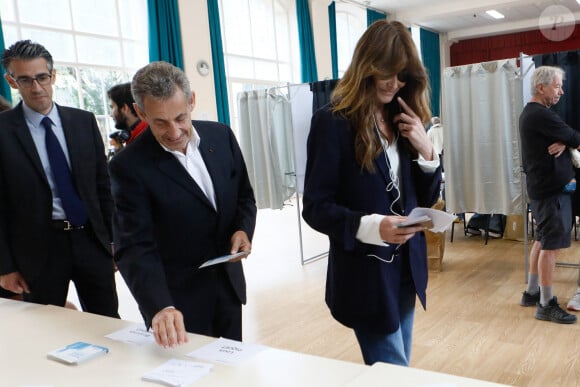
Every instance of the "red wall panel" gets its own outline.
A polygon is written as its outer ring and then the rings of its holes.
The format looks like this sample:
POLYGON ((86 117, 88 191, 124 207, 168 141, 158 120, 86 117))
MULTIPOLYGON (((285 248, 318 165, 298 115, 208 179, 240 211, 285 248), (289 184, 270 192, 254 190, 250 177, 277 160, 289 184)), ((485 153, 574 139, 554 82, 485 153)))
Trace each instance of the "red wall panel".
POLYGON ((450 50, 450 65, 455 66, 511 58, 518 58, 521 52, 530 55, 575 50, 580 49, 580 24, 576 24, 576 28, 570 37, 560 42, 549 40, 543 36, 539 30, 535 30, 480 38, 462 40, 451 45, 450 50))

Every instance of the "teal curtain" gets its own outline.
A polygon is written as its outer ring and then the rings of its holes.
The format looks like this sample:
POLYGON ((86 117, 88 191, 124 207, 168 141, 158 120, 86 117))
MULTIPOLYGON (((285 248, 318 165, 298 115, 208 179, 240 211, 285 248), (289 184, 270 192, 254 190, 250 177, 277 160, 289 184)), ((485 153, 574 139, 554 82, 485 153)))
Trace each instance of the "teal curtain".
POLYGON ((214 80, 218 121, 230 126, 230 120, 227 87, 224 56, 221 33, 220 18, 218 0, 207 0, 208 14, 210 29, 210 36, 212 52, 212 58, 214 74, 214 80))
MULTIPOLYGON (((2 75, 1 79, 0 84, 0 95, 6 99, 11 103, 12 103, 11 93, 11 89, 4 77, 2 75)), ((1 19, 0 22, 0 52, 3 52, 6 47, 5 46, 3 33, 1 19)), ((2 74, 5 72, 5 68, 2 72, 2 74)))
POLYGON ((422 58, 423 63, 428 72, 431 88, 431 109, 434 116, 440 116, 440 101, 441 79, 439 34, 420 28, 420 42, 422 58))
POLYGON ((329 25, 330 35, 331 61, 333 78, 336 79, 338 78, 338 54, 337 43, 336 20, 336 10, 335 1, 332 1, 328 8, 329 25))
POLYGON ((308 0, 297 0, 296 2, 298 26, 301 64, 301 74, 302 82, 314 82, 318 80, 312 27, 309 8, 308 0))
POLYGON ((386 19, 387 15, 384 13, 380 12, 367 8, 367 26, 369 26, 373 23, 378 20, 386 19))
POLYGON ((151 62, 156 61, 165 61, 170 63, 184 70, 183 57, 183 52, 179 17, 178 0, 148 0, 149 44, 149 58, 151 62))

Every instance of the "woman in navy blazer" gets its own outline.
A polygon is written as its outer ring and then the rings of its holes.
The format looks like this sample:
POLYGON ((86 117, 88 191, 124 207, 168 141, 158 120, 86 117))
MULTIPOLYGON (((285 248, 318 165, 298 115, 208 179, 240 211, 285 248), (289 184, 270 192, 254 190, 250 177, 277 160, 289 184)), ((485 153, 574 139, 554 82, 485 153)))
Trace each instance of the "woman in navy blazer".
POLYGON ((350 66, 335 88, 330 104, 313 114, 308 142, 303 217, 310 226, 328 236, 330 243, 326 290, 326 302, 334 318, 354 330, 367 365, 379 361, 403 365, 409 365, 416 294, 425 308, 427 279, 426 242, 421 226, 397 227, 416 206, 429 207, 438 200, 441 177, 439 161, 423 125, 430 120, 428 78, 407 28, 399 22, 382 20, 371 25, 358 42, 350 66))

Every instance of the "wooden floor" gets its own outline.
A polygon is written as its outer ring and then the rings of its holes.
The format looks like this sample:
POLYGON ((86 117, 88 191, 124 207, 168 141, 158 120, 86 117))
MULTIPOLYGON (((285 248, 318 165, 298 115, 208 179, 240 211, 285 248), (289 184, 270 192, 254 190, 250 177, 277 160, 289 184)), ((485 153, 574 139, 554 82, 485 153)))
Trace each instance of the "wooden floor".
MULTIPOLYGON (((518 386, 580 386, 580 324, 561 325, 533 319, 534 309, 519 306, 521 294, 525 287, 524 262, 524 243, 515 241, 492 239, 486 246, 481 236, 465 237, 456 225, 455 241, 450 244, 448 234, 442 272, 430 272, 427 312, 417 308, 411 366, 419 368, 518 386)), ((244 308, 244 340, 283 349, 354 362, 362 363, 362 357, 352 331, 336 322, 330 315, 324 301, 324 292, 327 258, 301 266, 297 208, 290 205, 282 210, 260 210, 251 255, 244 263, 248 289, 248 304, 244 308)), ((577 269, 557 267, 555 275, 554 291, 563 307, 576 290, 577 269)), ((304 258, 310 257, 327 250, 327 239, 301 223, 304 258)), ((118 285, 121 318, 142 322, 136 305, 119 274, 118 285)), ((562 254, 559 261, 580 262, 580 242, 572 241, 572 247, 562 254)), ((78 302, 71 286, 70 300, 78 302)))
MULTIPOLYGON (((430 272, 427 312, 417 308, 411 366, 419 368, 518 386, 580 386, 580 324, 564 325, 534 320, 534 308, 519 307, 520 296, 525 287, 524 264, 524 242, 492 239, 486 246, 481 236, 467 237, 456 231, 453 244, 447 239, 442 272, 430 272)), ((355 362, 363 362, 353 332, 333 320, 324 302, 326 258, 301 267, 296 236, 282 227, 271 227, 272 222, 283 222, 279 213, 267 220, 260 214, 252 256, 245 263, 248 286, 248 304, 244 310, 244 340, 289 350, 355 362)), ((563 307, 576 290, 578 269, 558 267, 555 274, 554 291, 563 307)), ((580 242, 572 241, 572 247, 561 254, 559 261, 580 262, 580 242)), ((304 236, 305 248, 314 246, 313 255, 325 247, 324 239, 308 240, 312 237, 306 232, 304 236)), ((296 214, 290 214, 286 222, 296 221, 296 214)))

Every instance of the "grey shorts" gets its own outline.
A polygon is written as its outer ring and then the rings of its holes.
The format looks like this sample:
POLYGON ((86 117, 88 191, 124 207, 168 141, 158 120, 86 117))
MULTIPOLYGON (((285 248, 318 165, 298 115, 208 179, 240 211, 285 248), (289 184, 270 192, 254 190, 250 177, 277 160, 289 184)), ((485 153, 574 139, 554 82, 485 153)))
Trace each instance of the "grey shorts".
POLYGON ((537 225, 536 240, 541 242, 542 250, 555 250, 570 247, 571 241, 570 235, 572 226, 572 195, 568 193, 559 193, 548 198, 540 200, 531 200, 530 204, 533 216, 537 225))

